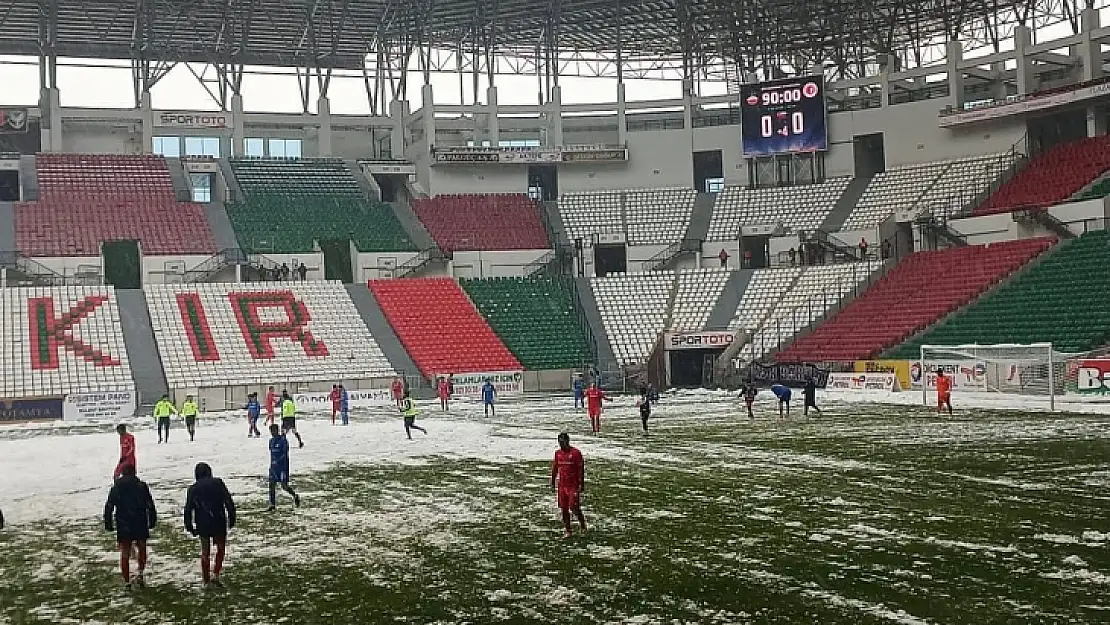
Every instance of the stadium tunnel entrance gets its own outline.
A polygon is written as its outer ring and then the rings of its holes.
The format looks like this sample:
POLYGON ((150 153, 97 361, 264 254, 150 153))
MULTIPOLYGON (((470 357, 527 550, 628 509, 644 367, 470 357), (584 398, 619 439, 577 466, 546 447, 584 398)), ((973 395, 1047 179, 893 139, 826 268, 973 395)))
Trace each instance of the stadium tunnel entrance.
POLYGON ((669 332, 664 334, 663 345, 666 373, 666 386, 671 387, 712 387, 716 361, 735 340, 735 333, 728 331, 702 331, 700 332, 669 332))
MULTIPOLYGON (((0 170, 0 202, 17 202, 21 200, 20 181, 18 170, 0 170)), ((18 168, 18 161, 16 165, 18 168)))

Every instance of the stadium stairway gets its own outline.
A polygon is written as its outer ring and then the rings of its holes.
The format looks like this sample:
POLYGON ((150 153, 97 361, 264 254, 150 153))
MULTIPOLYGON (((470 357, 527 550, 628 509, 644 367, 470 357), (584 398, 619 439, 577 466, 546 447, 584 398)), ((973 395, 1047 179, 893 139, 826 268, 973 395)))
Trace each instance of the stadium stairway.
POLYGON ((10 202, 0 202, 0 252, 10 252, 17 251, 15 236, 15 228, 14 224, 15 214, 14 203, 10 202))
POLYGON ((573 249, 573 245, 569 238, 562 219, 560 218, 557 201, 545 201, 539 203, 543 211, 543 217, 548 231, 549 239, 553 239, 551 242, 554 249, 573 249))
POLYGON ((390 279, 369 281, 369 287, 397 335, 421 373, 428 378, 443 374, 458 373, 480 373, 521 370, 523 366, 494 332, 456 281, 451 278, 425 278, 421 279, 390 279))
POLYGON ((120 328, 122 332, 136 388, 139 394, 139 404, 138 413, 143 415, 146 407, 152 407, 157 400, 169 391, 160 355, 152 328, 151 319, 145 293, 140 289, 116 289, 116 297, 120 319, 120 328))
POLYGON ((438 248, 433 238, 411 207, 411 192, 406 186, 403 191, 398 193, 395 201, 389 203, 400 223, 417 249, 422 251, 434 248, 438 248))
POLYGON ((694 240, 703 242, 707 239, 709 227, 716 199, 716 194, 699 192, 696 196, 687 229, 684 238, 687 240, 694 240))
POLYGON ((345 159, 345 163, 369 201, 375 203, 381 201, 381 191, 376 182, 362 168, 355 159, 345 159))
POLYGON ((246 196, 241 185, 240 185, 228 160, 221 158, 218 161, 222 177, 227 186, 228 190, 227 196, 224 200, 241 203, 246 201, 246 196))
POLYGON ((871 177, 858 177, 852 179, 837 200, 833 208, 824 219, 818 229, 825 232, 838 232, 847 220, 857 205, 871 181, 871 177))
POLYGON ((872 286, 811 332, 798 338, 775 357, 780 362, 816 361, 849 361, 869 359, 919 333, 980 296, 1039 256, 1053 244, 1052 237, 1035 238, 915 253, 905 258, 872 286))
POLYGON ((22 189, 22 197, 23 201, 35 201, 39 199, 38 184, 36 166, 36 159, 34 155, 21 155, 19 164, 20 170, 20 181, 22 189))
POLYGON ((1073 353, 1087 352, 1110 342, 1110 308, 1105 304, 1110 298, 1110 273, 1105 271, 1105 261, 1110 254, 1110 232, 1102 229, 1062 243, 976 301, 889 352, 894 358, 917 358, 922 344, 954 344, 977 343, 983 344, 1051 342, 1056 352, 1073 353))
POLYGON ((386 358, 395 370, 401 375, 415 375, 419 373, 419 369, 403 346, 400 339, 389 322, 376 298, 366 284, 349 284, 346 288, 360 316, 374 337, 386 358))
POLYGON ((604 325, 596 299, 593 292, 590 277, 578 277, 574 279, 583 314, 588 324, 596 345, 598 364, 607 363, 616 363, 617 359, 604 325))
POLYGON ((175 192, 177 201, 182 202, 192 202, 192 195, 189 184, 183 164, 180 158, 166 157, 166 162, 175 192))
POLYGON ((216 245, 219 250, 239 249, 239 245, 232 225, 223 202, 215 201, 207 204, 202 204, 205 216, 212 231, 216 245))
POLYGON ((706 324, 706 328, 712 330, 727 330, 739 306, 741 299, 751 280, 755 270, 749 269, 732 271, 730 277, 712 311, 706 324))

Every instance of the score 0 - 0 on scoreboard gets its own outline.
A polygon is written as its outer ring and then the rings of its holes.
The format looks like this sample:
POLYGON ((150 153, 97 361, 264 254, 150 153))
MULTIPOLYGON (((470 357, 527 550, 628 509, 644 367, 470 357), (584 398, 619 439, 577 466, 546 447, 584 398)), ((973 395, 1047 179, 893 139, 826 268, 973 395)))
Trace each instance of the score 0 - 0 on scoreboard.
POLYGON ((827 150, 827 115, 824 80, 823 76, 806 76, 740 85, 743 156, 748 157, 759 157, 779 154, 816 152, 827 150))

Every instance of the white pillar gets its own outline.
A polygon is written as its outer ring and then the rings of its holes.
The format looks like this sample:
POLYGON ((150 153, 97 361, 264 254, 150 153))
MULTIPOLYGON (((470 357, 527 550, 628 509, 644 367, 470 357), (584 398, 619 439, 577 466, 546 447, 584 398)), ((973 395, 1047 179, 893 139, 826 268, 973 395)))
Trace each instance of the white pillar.
POLYGON ((617 136, 619 145, 627 145, 628 134, 627 125, 627 115, 626 92, 625 85, 622 81, 617 84, 617 136))
POLYGON ((151 95, 149 91, 146 91, 141 94, 140 101, 140 109, 142 120, 142 140, 141 153, 148 154, 152 152, 153 148, 153 140, 155 128, 154 121, 154 114, 151 95))
POLYGON ((880 70, 880 94, 881 100, 880 107, 888 107, 890 102, 890 96, 892 92, 891 75, 896 71, 897 65, 897 61, 895 55, 885 55, 885 63, 882 64, 880 70))
POLYGON ((487 98, 488 104, 486 108, 487 114, 487 136, 491 146, 499 146, 499 125, 498 110, 497 89, 494 85, 487 88, 487 98))
POLYGON ((60 91, 56 88, 41 89, 39 106, 40 110, 41 150, 48 152, 61 152, 64 148, 62 138, 62 117, 60 103, 60 91))
POLYGON ((330 109, 330 100, 326 97, 319 97, 317 105, 318 111, 316 116, 317 118, 317 156, 322 157, 329 157, 333 155, 332 142, 332 127, 330 109))
POLYGON ((406 141, 405 140, 405 123, 406 107, 404 101, 400 100, 394 100, 390 103, 389 114, 392 127, 391 129, 390 142, 391 154, 394 159, 401 159, 405 158, 406 141))
POLYGON ((949 104, 952 108, 957 110, 961 109, 964 102, 963 91, 963 85, 964 83, 962 71, 959 67, 962 61, 962 50, 961 41, 949 41, 947 45, 947 65, 949 88, 949 104))
MULTIPOLYGON (((1087 81, 1097 79, 1103 75, 1102 67, 1101 44, 1092 38, 1094 31, 1100 27, 1099 13, 1095 9, 1088 8, 1081 11, 1081 40, 1079 46, 1079 55, 1082 60, 1082 70, 1081 81, 1087 81)), ((1107 126, 1104 111, 1095 106, 1089 106, 1086 110, 1088 136, 1101 136, 1107 134, 1107 126)))
POLYGON ((237 156, 245 156, 245 118, 242 95, 236 94, 231 97, 232 117, 232 143, 233 153, 237 156))
POLYGON ((685 79, 681 82, 683 111, 683 127, 686 133, 692 132, 693 124, 692 120, 694 107, 693 96, 693 81, 685 79))
POLYGON ((1031 45, 1031 33, 1028 27, 1018 24, 1014 29, 1014 42, 1016 65, 1016 82, 1018 95, 1027 95, 1037 90, 1031 66, 1031 59, 1027 51, 1031 45))
POLYGON ((435 144, 436 136, 435 109, 432 85, 426 84, 422 86, 422 116, 421 121, 425 139, 426 148, 430 154, 430 150, 435 144))
POLYGON ((561 87, 557 85, 552 87, 551 100, 547 105, 548 117, 547 123, 548 133, 546 147, 558 147, 564 144, 563 138, 561 96, 561 87))

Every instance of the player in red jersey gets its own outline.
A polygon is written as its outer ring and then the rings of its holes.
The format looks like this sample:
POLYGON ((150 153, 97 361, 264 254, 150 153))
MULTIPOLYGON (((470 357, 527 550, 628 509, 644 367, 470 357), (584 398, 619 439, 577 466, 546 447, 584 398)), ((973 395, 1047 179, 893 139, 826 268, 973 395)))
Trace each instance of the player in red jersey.
POLYGON ((938 403, 938 413, 941 413, 946 405, 950 416, 954 413, 953 412, 951 401, 951 394, 952 380, 946 376, 944 372, 938 368, 936 375, 936 384, 938 403))
POLYGON ((134 436, 128 432, 125 424, 119 424, 116 429, 120 437, 120 458, 113 474, 113 480, 118 479, 122 474, 123 468, 129 465, 136 468, 136 448, 134 436))
POLYGON ((332 407, 331 414, 331 419, 333 427, 336 423, 336 414, 340 411, 341 399, 341 394, 337 385, 334 385, 329 395, 332 407))
POLYGON ((558 505, 561 511, 565 532, 565 538, 572 536, 570 512, 574 511, 583 532, 587 531, 587 524, 581 509, 580 496, 584 489, 584 483, 585 473, 583 456, 578 449, 570 445, 569 435, 565 433, 559 433, 558 438, 560 449, 555 452, 551 473, 551 486, 557 493, 558 505))
POLYGON ((594 434, 599 434, 601 427, 601 422, 602 402, 609 399, 606 394, 593 383, 585 393, 588 414, 591 421, 592 430, 594 434))
POLYGON ((265 399, 265 404, 267 412, 266 425, 273 425, 275 418, 275 408, 278 402, 279 397, 276 393, 273 386, 269 386, 267 392, 265 399))

